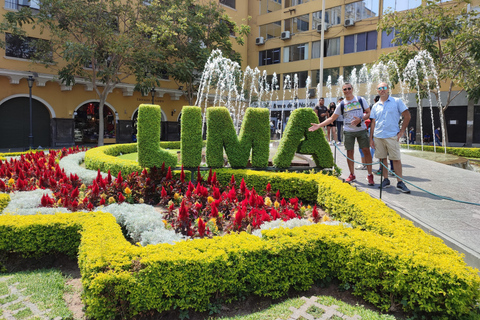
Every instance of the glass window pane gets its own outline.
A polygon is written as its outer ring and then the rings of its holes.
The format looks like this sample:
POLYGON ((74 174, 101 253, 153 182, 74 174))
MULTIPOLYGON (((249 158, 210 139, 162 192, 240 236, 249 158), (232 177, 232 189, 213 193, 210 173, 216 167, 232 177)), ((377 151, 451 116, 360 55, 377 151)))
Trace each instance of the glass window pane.
POLYGON ((366 51, 366 33, 361 33, 356 35, 357 37, 356 41, 357 43, 356 48, 356 52, 366 51))
POLYGON ((388 36, 386 31, 382 31, 381 46, 381 48, 386 48, 393 47, 394 45, 392 42, 393 39, 395 35, 395 32, 391 32, 388 36))
POLYGON ((355 52, 355 35, 344 36, 344 54, 352 53, 355 52))
POLYGON ((367 33, 366 50, 375 50, 377 46, 377 31, 371 31, 367 33))

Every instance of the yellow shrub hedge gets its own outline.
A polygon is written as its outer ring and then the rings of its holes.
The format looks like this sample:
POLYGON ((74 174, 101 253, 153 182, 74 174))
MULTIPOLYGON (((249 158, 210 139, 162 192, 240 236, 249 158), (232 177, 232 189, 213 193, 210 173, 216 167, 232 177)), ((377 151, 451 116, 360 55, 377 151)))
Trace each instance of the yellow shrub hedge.
MULTIPOLYGON (((394 301, 408 311, 428 312, 429 316, 438 316, 449 319, 468 314, 480 300, 479 294, 480 278, 475 270, 466 266, 460 256, 438 239, 425 233, 387 207, 380 201, 375 200, 333 177, 290 173, 277 174, 242 170, 235 175, 238 182, 244 175, 259 191, 268 179, 279 185, 291 187, 290 191, 281 189, 282 195, 291 192, 307 193, 303 189, 316 185, 315 194, 320 204, 337 217, 359 227, 353 229, 340 226, 316 225, 291 229, 277 229, 264 232, 264 237, 260 238, 244 233, 182 242, 175 245, 162 244, 143 247, 132 245, 124 239, 121 229, 110 214, 92 213, 59 214, 52 216, 0 216, 0 251, 14 251, 28 254, 48 252, 58 250, 71 254, 78 250, 87 316, 98 319, 127 318, 153 310, 164 311, 174 308, 204 311, 219 297, 229 301, 248 294, 263 296, 280 297, 292 289, 306 289, 316 282, 332 275, 354 288, 354 292, 386 311, 394 301)), ((232 175, 227 169, 217 170, 219 180, 232 175)))
POLYGON ((0 213, 2 213, 3 209, 7 206, 10 201, 10 197, 9 195, 4 193, 0 193, 0 213))

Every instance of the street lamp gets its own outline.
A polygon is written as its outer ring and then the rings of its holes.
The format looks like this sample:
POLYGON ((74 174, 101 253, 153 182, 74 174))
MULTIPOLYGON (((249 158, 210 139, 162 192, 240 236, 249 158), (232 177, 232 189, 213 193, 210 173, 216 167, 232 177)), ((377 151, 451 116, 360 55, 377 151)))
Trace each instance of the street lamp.
POLYGON ((33 123, 32 104, 32 89, 34 81, 34 77, 30 75, 27 79, 29 90, 29 106, 30 120, 29 118, 30 124, 29 143, 29 148, 32 149, 33 149, 33 123))
POLYGON ((152 103, 153 104, 154 104, 154 100, 156 89, 155 91, 155 87, 152 87, 150 93, 151 91, 152 103))

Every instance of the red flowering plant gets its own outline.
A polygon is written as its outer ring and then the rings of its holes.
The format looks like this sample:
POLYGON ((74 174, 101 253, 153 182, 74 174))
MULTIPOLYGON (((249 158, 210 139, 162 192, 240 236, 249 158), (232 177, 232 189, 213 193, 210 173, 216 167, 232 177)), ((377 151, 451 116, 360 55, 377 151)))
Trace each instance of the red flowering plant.
POLYGON ((259 195, 255 189, 248 189, 243 178, 238 186, 233 175, 228 186, 222 186, 217 182, 216 173, 209 171, 207 179, 204 180, 198 167, 196 183, 186 181, 182 166, 179 180, 174 178, 170 167, 152 168, 148 171, 135 172, 125 177, 119 172, 115 179, 109 172, 105 178, 98 172, 91 185, 85 186, 76 175, 66 175, 57 162, 63 156, 80 151, 77 147, 69 150, 50 151, 48 155, 42 152, 30 153, 21 156, 21 160, 0 161, 0 191, 6 192, 50 188, 53 192, 52 196, 45 194, 41 200, 41 207, 65 207, 72 211, 83 210, 92 210, 97 207, 117 202, 144 203, 163 206, 166 226, 186 236, 193 237, 210 237, 227 233, 243 231, 251 232, 260 228, 263 223, 280 219, 287 221, 294 218, 309 218, 314 222, 319 222, 322 218, 316 207, 312 211, 309 205, 306 209, 297 198, 286 200, 280 197, 280 192, 272 193, 271 184, 267 184, 264 196, 259 195))

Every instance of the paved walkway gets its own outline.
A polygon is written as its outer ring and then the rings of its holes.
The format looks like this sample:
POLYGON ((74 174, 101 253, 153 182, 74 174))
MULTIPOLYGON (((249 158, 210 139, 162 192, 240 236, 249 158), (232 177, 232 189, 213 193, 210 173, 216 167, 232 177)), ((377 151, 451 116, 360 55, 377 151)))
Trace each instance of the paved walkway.
MULTIPOLYGON (((415 185, 429 192, 456 200, 476 203, 480 204, 480 173, 408 155, 409 150, 402 150, 403 178, 414 185, 407 184, 412 194, 404 194, 396 190, 396 177, 390 177, 391 187, 383 190, 381 198, 387 205, 425 231, 443 239, 448 246, 464 254, 464 259, 467 264, 480 270, 480 206, 462 203, 443 199, 430 194, 415 187, 415 185)), ((353 183, 358 189, 366 192, 375 198, 380 198, 380 175, 375 175, 375 187, 367 186, 367 170, 355 170, 357 181, 353 183)), ((345 153, 344 147, 340 145, 336 151, 336 163, 342 170, 341 178, 346 179, 349 174, 346 158, 340 152, 345 153)), ((360 153, 356 150, 354 159, 360 162, 360 153)), ((378 169, 379 165, 374 165, 374 171, 378 169)), ((335 149, 333 145, 331 150, 335 153, 335 149)))

